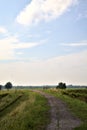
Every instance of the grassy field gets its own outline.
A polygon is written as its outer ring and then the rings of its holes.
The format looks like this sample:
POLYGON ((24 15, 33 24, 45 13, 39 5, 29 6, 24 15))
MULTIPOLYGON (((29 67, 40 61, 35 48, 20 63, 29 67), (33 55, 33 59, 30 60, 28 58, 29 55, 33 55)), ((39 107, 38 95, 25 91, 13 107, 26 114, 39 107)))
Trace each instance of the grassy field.
POLYGON ((11 91, 6 91, 0 92, 0 130, 45 130, 45 126, 48 124, 49 120, 49 106, 47 104, 47 100, 42 96, 34 92, 32 92, 28 90, 19 90, 15 91, 13 90, 9 90, 11 91))
MULTIPOLYGON (((50 109, 47 103, 47 101, 44 97, 37 93, 33 92, 29 90, 11 90, 9 91, 0 91, 0 130, 45 130, 46 125, 50 122, 49 113, 49 109, 50 109)), ((83 123, 82 124, 79 128, 75 128, 75 130, 87 130, 87 89, 68 89, 64 90, 50 89, 46 89, 48 90, 43 90, 44 92, 49 93, 61 99, 66 102, 69 108, 73 113, 75 115, 80 118, 83 123)))
POLYGON ((83 123, 82 124, 79 128, 75 128, 75 130, 87 130, 87 89, 69 89, 63 90, 51 89, 47 89, 49 90, 44 90, 44 91, 53 95, 61 99, 66 102, 69 108, 73 113, 75 115, 80 118, 83 123))

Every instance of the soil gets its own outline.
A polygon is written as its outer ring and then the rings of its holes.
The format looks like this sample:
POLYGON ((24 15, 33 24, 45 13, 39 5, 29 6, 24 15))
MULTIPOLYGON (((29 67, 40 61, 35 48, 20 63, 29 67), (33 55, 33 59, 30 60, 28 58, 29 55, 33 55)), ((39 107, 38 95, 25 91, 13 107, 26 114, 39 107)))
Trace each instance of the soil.
POLYGON ((47 130, 72 130, 76 127, 80 126, 82 122, 78 118, 74 116, 68 108, 66 103, 59 99, 49 94, 47 94, 41 91, 36 90, 34 91, 38 92, 47 98, 49 104, 51 108, 50 109, 50 125, 49 123, 46 129, 47 130))

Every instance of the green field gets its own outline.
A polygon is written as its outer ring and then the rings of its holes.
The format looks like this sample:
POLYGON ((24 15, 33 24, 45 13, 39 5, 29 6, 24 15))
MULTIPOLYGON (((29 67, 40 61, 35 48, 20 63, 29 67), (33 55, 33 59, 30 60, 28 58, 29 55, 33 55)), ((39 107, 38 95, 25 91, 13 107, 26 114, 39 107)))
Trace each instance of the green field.
POLYGON ((87 89, 67 89, 63 90, 57 89, 59 90, 55 89, 47 89, 49 90, 44 90, 45 92, 53 95, 56 97, 61 99, 66 102, 69 108, 73 113, 75 115, 80 118, 83 123, 82 124, 79 128, 75 128, 75 130, 87 130, 87 89))
MULTIPOLYGON (((2 90, 1 92, 0 90, 0 130, 45 130, 45 129, 47 125, 50 121, 50 117, 49 112, 50 107, 48 106, 47 99, 39 94, 40 93, 36 93, 30 90, 11 90, 7 91, 2 90)), ((73 113, 75 115, 81 119, 82 123, 82 124, 79 128, 75 128, 75 130, 87 130, 87 89, 67 89, 63 90, 57 89, 49 89, 45 90, 42 90, 45 92, 51 94, 67 103, 67 105, 69 108, 73 113)))
POLYGON ((47 100, 42 96, 34 92, 32 92, 28 90, 19 90, 15 91, 14 90, 10 91, 6 91, 0 92, 0 130, 32 130, 44 130, 49 121, 49 106, 47 104, 47 100))

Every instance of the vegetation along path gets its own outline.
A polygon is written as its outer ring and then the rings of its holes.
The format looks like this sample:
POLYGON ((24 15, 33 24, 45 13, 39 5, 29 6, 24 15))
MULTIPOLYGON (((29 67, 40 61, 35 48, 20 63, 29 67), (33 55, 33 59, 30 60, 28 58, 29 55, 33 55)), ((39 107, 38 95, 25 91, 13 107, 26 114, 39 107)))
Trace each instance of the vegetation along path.
POLYGON ((51 120, 49 125, 48 123, 47 130, 71 130, 76 127, 78 127, 81 123, 81 121, 76 117, 74 117, 67 107, 65 102, 64 102, 57 98, 49 94, 47 94, 43 92, 36 90, 34 91, 38 92, 44 96, 48 99, 48 102, 51 108, 50 111, 50 116, 51 120))

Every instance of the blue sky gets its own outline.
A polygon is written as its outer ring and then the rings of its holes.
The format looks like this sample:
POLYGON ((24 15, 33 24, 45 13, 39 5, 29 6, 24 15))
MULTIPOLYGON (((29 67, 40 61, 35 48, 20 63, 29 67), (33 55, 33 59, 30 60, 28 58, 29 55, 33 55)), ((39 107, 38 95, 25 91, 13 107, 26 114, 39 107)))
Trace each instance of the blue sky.
POLYGON ((45 0, 47 1, 41 0, 12 0, 4 0, 2 1, 0 0, 0 67, 0 74, 3 76, 0 76, 0 80, 3 84, 9 80, 14 83, 12 84, 18 85, 16 84, 23 85, 35 85, 52 84, 56 84, 61 81, 65 82, 68 84, 80 84, 87 85, 87 68, 86 70, 87 62, 87 25, 87 0, 45 0))

